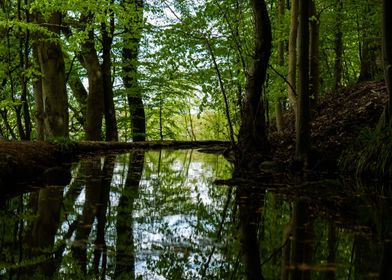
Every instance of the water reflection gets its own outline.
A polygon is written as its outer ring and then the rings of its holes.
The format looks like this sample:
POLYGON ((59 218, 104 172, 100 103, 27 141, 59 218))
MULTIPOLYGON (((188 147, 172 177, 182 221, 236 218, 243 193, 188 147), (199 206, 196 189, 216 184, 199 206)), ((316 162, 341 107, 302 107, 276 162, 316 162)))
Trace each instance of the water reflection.
POLYGON ((53 169, 45 181, 45 187, 33 192, 3 196, 4 205, 0 212, 0 279, 13 279, 283 279, 392 279, 390 261, 392 254, 391 196, 383 189, 370 193, 368 189, 342 185, 333 181, 298 183, 279 188, 269 185, 247 186, 227 186, 214 184, 215 179, 231 178, 232 168, 221 156, 190 151, 167 151, 134 151, 127 154, 85 159, 72 166, 72 179, 64 175, 68 171, 53 169))

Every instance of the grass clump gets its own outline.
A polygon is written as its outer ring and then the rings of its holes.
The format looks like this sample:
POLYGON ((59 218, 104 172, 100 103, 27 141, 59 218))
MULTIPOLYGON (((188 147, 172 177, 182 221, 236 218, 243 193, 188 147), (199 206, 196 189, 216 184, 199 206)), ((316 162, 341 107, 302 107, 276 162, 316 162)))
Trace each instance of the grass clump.
POLYGON ((391 178, 392 172, 392 127, 387 127, 377 131, 367 129, 361 132, 361 133, 354 143, 345 151, 343 153, 339 161, 339 167, 344 171, 360 177, 369 176, 376 178, 391 178))

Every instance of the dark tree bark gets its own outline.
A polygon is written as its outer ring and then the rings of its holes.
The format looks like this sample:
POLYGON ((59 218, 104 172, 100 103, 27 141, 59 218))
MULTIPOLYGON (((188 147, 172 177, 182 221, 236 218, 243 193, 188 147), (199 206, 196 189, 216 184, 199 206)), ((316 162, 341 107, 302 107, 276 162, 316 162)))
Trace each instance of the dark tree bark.
POLYGON ((241 255, 246 275, 246 280, 260 280, 264 279, 261 268, 260 250, 259 241, 257 235, 257 231, 259 224, 259 217, 258 210, 263 207, 264 198, 262 192, 259 190, 244 186, 237 188, 236 197, 239 210, 240 230, 240 237, 241 255))
POLYGON ((335 6, 337 7, 336 17, 335 44, 335 53, 334 76, 334 82, 333 89, 336 90, 341 86, 342 77, 343 63, 343 36, 342 29, 343 1, 341 0, 336 0, 335 6))
POLYGON ((290 259, 291 253, 291 247, 290 236, 292 236, 292 225, 291 223, 286 225, 283 231, 283 244, 286 244, 282 250, 282 261, 281 276, 280 280, 288 280, 289 278, 290 259))
POLYGON ((63 188, 58 186, 48 186, 50 187, 40 190, 39 192, 37 204, 38 208, 35 214, 36 216, 32 227, 31 238, 29 244, 32 249, 31 257, 41 257, 44 261, 37 266, 34 273, 39 275, 41 274, 47 276, 48 278, 52 278, 55 272, 53 253, 56 233, 60 225, 60 216, 63 199, 63 188))
MULTIPOLYGON (((62 13, 58 12, 53 12, 46 23, 48 30, 55 34, 52 38, 42 37, 37 44, 38 55, 41 72, 43 76, 42 81, 42 94, 44 118, 45 138, 54 137, 68 137, 69 132, 68 125, 68 99, 66 91, 64 59, 61 46, 57 40, 60 35, 60 28, 62 21, 62 13)), ((37 23, 44 23, 41 15, 37 15, 37 23)))
MULTIPOLYGON (((104 110, 104 87, 103 76, 99 62, 99 60, 95 46, 94 31, 90 30, 86 39, 81 45, 83 60, 83 66, 86 68, 88 76, 89 93, 87 99, 87 107, 86 130, 86 139, 88 140, 97 141, 102 140, 102 125, 104 110)), ((80 22, 83 24, 87 24, 92 17, 92 15, 85 16, 81 16, 80 22)))
POLYGON ((271 49, 272 39, 271 26, 267 8, 264 1, 252 0, 251 3, 255 26, 255 46, 254 59, 252 67, 247 74, 246 91, 246 95, 243 102, 243 110, 242 121, 238 137, 240 153, 239 158, 239 166, 243 167, 247 166, 251 157, 255 155, 262 155, 263 158, 268 157, 269 149, 269 144, 267 136, 264 99, 262 96, 264 82, 265 82, 269 59, 271 54, 271 49))
POLYGON ((105 237, 105 231, 107 224, 107 212, 108 204, 110 200, 110 192, 113 175, 116 156, 114 155, 110 155, 105 157, 102 173, 101 191, 97 208, 97 212, 96 216, 97 220, 96 233, 96 239, 94 243, 94 253, 93 266, 94 274, 98 278, 104 279, 106 274, 107 258, 107 247, 105 237), (100 263, 101 265, 101 272, 100 269, 100 263))
POLYGON ((298 105, 296 123, 296 144, 295 159, 300 162, 307 164, 308 158, 308 153, 310 149, 310 119, 309 96, 309 4, 309 0, 299 0, 299 8, 300 14, 299 19, 298 42, 299 64, 298 105))
MULTIPOLYGON (((380 269, 380 265, 382 262, 383 244, 380 244, 377 240, 369 239, 364 236, 358 234, 354 236, 354 253, 355 257, 352 262, 354 263, 353 274, 353 279, 365 279, 369 277, 369 275, 374 275, 378 274, 380 269)), ((377 278, 380 279, 389 279, 387 278, 377 278)), ((390 258, 388 264, 390 267, 390 258)))
MULTIPOLYGON (((283 106, 283 99, 282 97, 278 97, 275 101, 276 126, 278 133, 282 133, 284 127, 283 106)), ((282 66, 283 67, 284 66, 285 42, 284 40, 280 40, 278 43, 278 55, 277 59, 278 65, 282 66)), ((278 4, 278 8, 279 22, 280 28, 283 28, 283 23, 285 12, 285 1, 283 0, 279 0, 278 4)))
POLYGON ((390 125, 392 116, 392 33, 390 29, 392 25, 392 1, 388 0, 383 0, 383 25, 382 23, 383 31, 383 50, 384 70, 384 74, 389 98, 388 103, 386 109, 386 123, 390 125))
POLYGON ((298 23, 298 0, 292 0, 291 11, 291 19, 289 39, 289 50, 288 64, 289 62, 288 71, 288 84, 289 82, 288 91, 288 95, 289 101, 294 111, 295 115, 297 115, 297 98, 295 90, 297 86, 297 49, 298 23))
POLYGON ((146 135, 145 113, 141 90, 137 80, 137 62, 143 22, 143 11, 144 5, 143 0, 123 0, 122 4, 125 12, 128 13, 132 13, 134 16, 132 20, 125 24, 124 28, 122 56, 123 63, 122 70, 123 72, 122 77, 124 86, 126 90, 131 119, 131 125, 133 141, 144 141, 146 135))
POLYGON ((320 41, 319 26, 320 28, 319 16, 316 9, 315 1, 312 0, 310 6, 310 18, 313 18, 310 22, 310 96, 312 97, 310 101, 312 110, 317 103, 319 95, 320 87, 320 76, 319 47, 320 41))
MULTIPOLYGON (((337 241, 337 237, 336 226, 334 222, 330 222, 328 226, 328 242, 327 244, 328 248, 328 252, 327 259, 328 265, 333 266, 336 264, 337 241)), ((335 280, 336 278, 336 271, 331 269, 331 270, 326 271, 325 276, 325 280, 335 280)))
POLYGON ((311 272, 309 269, 305 270, 299 267, 304 264, 308 266, 312 263, 313 257, 314 235, 313 222, 309 208, 309 203, 302 199, 300 199, 294 203, 292 223, 293 227, 292 248, 291 265, 292 263, 291 279, 300 279, 304 280, 311 279, 311 272))
POLYGON ((119 200, 116 228, 117 233, 116 252, 116 263, 114 275, 114 279, 119 280, 124 279, 135 279, 135 253, 133 229, 133 218, 134 200, 138 197, 139 185, 144 165, 144 151, 139 150, 130 153, 127 177, 124 188, 119 200))
POLYGON ((78 264, 81 271, 85 274, 87 273, 87 246, 90 233, 97 213, 102 191, 102 186, 101 175, 102 177, 101 162, 99 158, 97 159, 93 159, 82 161, 81 164, 82 172, 84 172, 86 179, 85 196, 85 200, 82 214, 79 218, 78 225, 76 230, 75 239, 72 245, 72 254, 78 264))
POLYGON ((105 138, 108 141, 118 141, 118 136, 117 123, 114 103, 113 96, 114 98, 113 89, 111 68, 112 64, 111 59, 111 50, 113 41, 114 31, 114 18, 112 13, 109 17, 110 17, 110 34, 107 30, 106 22, 101 24, 102 44, 102 65, 101 67, 103 76, 104 98, 104 112, 106 129, 105 138))
POLYGON ((377 0, 368 0, 364 7, 363 14, 367 16, 363 18, 362 37, 360 57, 361 62, 360 67, 360 71, 359 75, 358 82, 365 81, 369 81, 374 80, 381 77, 382 72, 382 66, 377 62, 380 61, 382 46, 381 48, 380 31, 379 26, 374 21, 374 16, 378 16, 378 12, 377 6, 380 6, 381 1, 377 0))
MULTIPOLYGON (((35 79, 33 82, 33 88, 35 104, 35 115, 34 113, 36 128, 36 134, 37 140, 44 140, 45 138, 44 116, 43 96, 42 89, 42 77, 35 77, 35 79)), ((33 47, 33 54, 34 62, 37 68, 39 68, 39 64, 38 51, 36 44, 33 47)))
MULTIPOLYGON (((31 136, 31 122, 30 111, 28 102, 27 98, 28 94, 28 79, 25 73, 29 66, 30 39, 30 34, 27 29, 23 34, 21 28, 19 28, 19 33, 24 35, 19 38, 19 66, 22 73, 20 76, 21 88, 21 94, 22 108, 24 124, 24 139, 21 140, 30 140, 31 136)), ((17 0, 18 12, 18 20, 22 21, 22 17, 21 0, 17 0)), ((30 22, 30 18, 28 10, 26 11, 25 18, 25 22, 30 22)))
MULTIPOLYGON (((277 61, 278 65, 283 66, 284 64, 285 43, 285 40, 281 39, 280 39, 278 43, 278 57, 277 61)), ((283 28, 283 24, 285 12, 285 0, 279 0, 278 5, 278 16, 279 24, 280 28, 283 28)))

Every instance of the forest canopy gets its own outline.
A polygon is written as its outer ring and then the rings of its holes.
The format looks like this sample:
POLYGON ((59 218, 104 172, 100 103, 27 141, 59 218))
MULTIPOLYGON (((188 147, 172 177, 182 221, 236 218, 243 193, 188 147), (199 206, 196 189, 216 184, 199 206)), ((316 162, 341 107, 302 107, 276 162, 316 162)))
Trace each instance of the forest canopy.
MULTIPOLYGON (((179 140, 196 140, 219 139, 236 141, 241 124, 250 70, 257 59, 256 43, 255 11, 251 1, 189 0, 176 1, 134 0, 66 1, 49 0, 43 1, 8 0, 0 2, 0 134, 2 138, 29 140, 68 136, 72 139, 137 141, 170 139, 179 140)), ((312 107, 327 93, 360 81, 383 79, 382 36, 381 20, 382 4, 379 0, 314 0, 298 2, 308 7, 309 59, 309 102, 312 107)), ((296 41, 304 32, 298 25, 304 10, 296 1, 264 0, 272 32, 272 47, 268 63, 262 97, 266 122, 279 131, 284 130, 283 112, 297 112, 297 100, 300 93, 296 41)))

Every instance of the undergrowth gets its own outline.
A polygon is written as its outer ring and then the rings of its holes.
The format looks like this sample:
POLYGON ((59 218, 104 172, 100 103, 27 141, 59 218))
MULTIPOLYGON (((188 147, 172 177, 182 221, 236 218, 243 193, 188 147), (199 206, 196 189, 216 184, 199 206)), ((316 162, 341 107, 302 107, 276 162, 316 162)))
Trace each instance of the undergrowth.
POLYGON ((65 137, 55 137, 48 139, 48 142, 57 146, 60 152, 65 153, 71 153, 75 151, 77 146, 77 144, 76 142, 65 137))
POLYGON ((356 140, 348 149, 343 152, 339 162, 339 167, 344 171, 360 177, 369 176, 376 178, 390 178, 392 174, 392 127, 387 127, 379 131, 370 130, 370 129, 363 130, 356 140))

